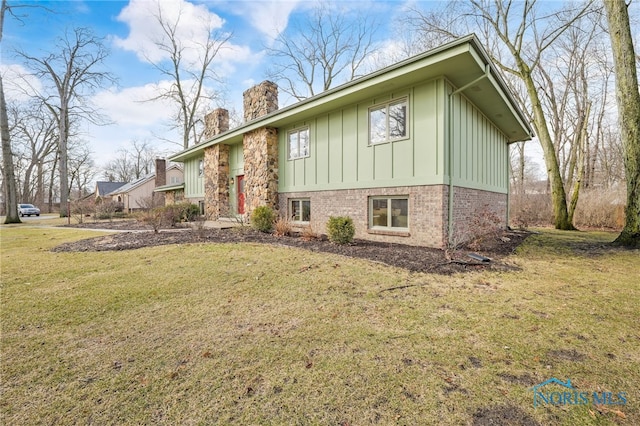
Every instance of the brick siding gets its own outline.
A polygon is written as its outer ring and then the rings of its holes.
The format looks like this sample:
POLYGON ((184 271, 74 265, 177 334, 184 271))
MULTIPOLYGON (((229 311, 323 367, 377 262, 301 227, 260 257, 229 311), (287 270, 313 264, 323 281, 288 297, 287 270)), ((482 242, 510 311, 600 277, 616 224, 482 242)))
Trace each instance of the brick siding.
MULTIPOLYGON (((310 225, 314 232, 322 234, 326 233, 326 222, 330 216, 348 216, 352 218, 356 229, 356 238, 376 241, 442 248, 446 245, 448 217, 447 213, 448 205, 447 201, 448 187, 444 185, 395 187, 389 188, 360 189, 283 193, 279 197, 279 212, 282 217, 290 215, 289 199, 310 199, 311 209, 310 225), (399 196, 407 195, 409 199, 409 221, 408 232, 380 231, 369 229, 369 196, 399 196)), ((496 226, 506 226, 506 194, 462 188, 455 188, 454 221, 465 225, 458 227, 459 238, 471 236, 479 227, 473 225, 487 221, 493 223, 494 218, 502 218, 496 226)))

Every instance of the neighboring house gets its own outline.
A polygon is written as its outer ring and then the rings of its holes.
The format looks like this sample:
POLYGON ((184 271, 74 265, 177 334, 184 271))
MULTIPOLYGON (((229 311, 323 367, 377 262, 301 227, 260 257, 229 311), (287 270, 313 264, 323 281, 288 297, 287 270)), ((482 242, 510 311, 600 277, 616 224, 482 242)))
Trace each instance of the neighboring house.
POLYGON ((182 184, 183 180, 183 175, 182 168, 176 164, 166 167, 166 161, 162 159, 156 159, 156 173, 145 176, 137 180, 121 186, 106 195, 116 202, 122 203, 124 212, 128 213, 137 210, 150 207, 153 205, 164 204, 164 200, 157 201, 152 199, 162 194, 155 194, 156 187, 163 186, 168 182, 175 184, 182 184))
POLYGON ((97 181, 96 184, 96 188, 93 194, 92 194, 96 199, 103 198, 108 194, 127 184, 127 182, 121 182, 101 181, 97 181))
POLYGON ((509 143, 531 139, 532 131, 504 82, 475 36, 469 36, 406 60, 292 105, 278 110, 276 85, 267 81, 244 92, 244 124, 229 131, 227 111, 219 109, 205 117, 205 142, 173 155, 169 160, 184 163, 185 181, 181 190, 184 199, 200 204, 211 219, 249 214, 259 205, 268 205, 300 227, 311 226, 314 231, 323 233, 329 216, 350 216, 354 221, 357 238, 415 245, 442 247, 468 238, 490 226, 506 227, 508 216, 509 164, 509 143))

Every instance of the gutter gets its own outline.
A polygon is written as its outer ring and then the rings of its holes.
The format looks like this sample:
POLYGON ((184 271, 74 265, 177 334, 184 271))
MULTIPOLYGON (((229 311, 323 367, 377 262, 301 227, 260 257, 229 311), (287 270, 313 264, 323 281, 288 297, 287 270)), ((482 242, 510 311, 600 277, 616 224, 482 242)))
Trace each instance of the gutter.
POLYGON ((453 96, 467 89, 482 80, 490 77, 491 69, 491 64, 485 64, 484 74, 448 94, 447 132, 448 158, 448 218, 447 241, 449 248, 453 248, 454 240, 454 208, 453 157, 453 122, 452 118, 453 114, 453 96))

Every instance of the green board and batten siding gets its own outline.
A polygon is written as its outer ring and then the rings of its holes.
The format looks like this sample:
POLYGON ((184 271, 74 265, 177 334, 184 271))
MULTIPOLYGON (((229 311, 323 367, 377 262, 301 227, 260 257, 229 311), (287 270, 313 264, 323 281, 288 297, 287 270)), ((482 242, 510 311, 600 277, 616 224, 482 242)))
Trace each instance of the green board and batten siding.
POLYGON ((203 160, 203 156, 197 156, 184 161, 185 195, 184 193, 185 198, 200 198, 204 197, 204 176, 199 175, 199 162, 203 160))
MULTIPOLYGON (((447 114, 449 84, 443 79, 435 79, 413 87, 343 108, 279 130, 279 192, 287 192, 443 184, 448 184, 447 136, 448 132, 447 114), (408 138, 376 145, 368 145, 368 114, 370 106, 408 97, 409 131, 408 138), (310 134, 310 157, 293 160, 288 159, 287 135, 289 131, 309 126, 310 134)), ((451 131, 454 154, 454 185, 506 193, 508 186, 508 170, 505 166, 508 156, 506 137, 463 96, 453 95, 451 131)))
POLYGON ((453 149, 453 182, 455 186, 505 193, 508 193, 509 177, 509 149, 506 136, 464 96, 454 95, 452 101, 452 110, 451 133, 453 149))
MULTIPOLYGON (((184 161, 185 193, 185 198, 204 198, 204 177, 199 175, 199 162, 204 159, 202 155, 190 158, 184 161)), ((230 177, 234 177, 244 174, 244 160, 242 144, 230 145, 229 155, 230 169, 230 177)), ((235 198, 235 189, 233 185, 230 185, 230 195, 235 198)))

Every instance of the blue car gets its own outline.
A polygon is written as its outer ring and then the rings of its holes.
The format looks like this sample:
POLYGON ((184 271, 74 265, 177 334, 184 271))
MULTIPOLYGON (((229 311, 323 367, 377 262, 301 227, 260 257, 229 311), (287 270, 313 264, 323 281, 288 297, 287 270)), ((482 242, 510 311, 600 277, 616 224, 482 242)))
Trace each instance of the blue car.
POLYGON ((19 204, 18 207, 19 216, 23 217, 24 216, 32 216, 30 215, 40 216, 40 211, 38 208, 31 204, 19 204))

